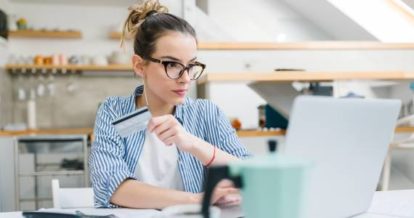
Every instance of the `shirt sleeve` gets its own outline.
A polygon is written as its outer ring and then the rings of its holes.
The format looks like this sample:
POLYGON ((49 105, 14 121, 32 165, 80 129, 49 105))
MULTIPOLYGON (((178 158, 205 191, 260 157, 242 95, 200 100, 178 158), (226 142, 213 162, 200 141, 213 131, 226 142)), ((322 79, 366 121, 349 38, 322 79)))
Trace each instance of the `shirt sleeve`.
POLYGON ((237 136, 236 131, 231 125, 230 121, 227 118, 222 110, 216 105, 209 101, 208 106, 208 110, 210 114, 208 119, 209 121, 207 125, 210 133, 210 136, 213 140, 213 144, 217 146, 222 150, 226 151, 226 152, 235 156, 243 159, 249 157, 251 155, 240 141, 239 137, 237 136))
POLYGON ((111 122, 112 122, 114 116, 110 105, 110 101, 106 100, 100 107, 98 110, 95 123, 94 134, 95 139, 92 145, 89 159, 90 177, 94 192, 94 197, 95 207, 118 207, 110 203, 111 197, 120 184, 127 179, 136 179, 135 175, 131 172, 123 158, 125 151, 125 144, 121 137, 116 131, 111 122))

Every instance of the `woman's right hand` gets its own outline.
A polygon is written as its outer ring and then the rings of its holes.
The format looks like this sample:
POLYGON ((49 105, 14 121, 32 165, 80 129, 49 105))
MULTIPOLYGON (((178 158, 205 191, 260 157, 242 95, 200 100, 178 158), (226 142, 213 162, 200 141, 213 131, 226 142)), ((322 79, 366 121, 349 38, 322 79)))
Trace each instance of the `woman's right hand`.
MULTIPOLYGON (((211 200, 211 204, 216 205, 214 204, 223 205, 233 205, 238 204, 241 202, 241 198, 239 189, 235 188, 233 184, 230 180, 223 180, 218 183, 213 192, 213 195, 211 200)), ((204 194, 205 193, 199 193, 200 202, 202 201, 204 194)))

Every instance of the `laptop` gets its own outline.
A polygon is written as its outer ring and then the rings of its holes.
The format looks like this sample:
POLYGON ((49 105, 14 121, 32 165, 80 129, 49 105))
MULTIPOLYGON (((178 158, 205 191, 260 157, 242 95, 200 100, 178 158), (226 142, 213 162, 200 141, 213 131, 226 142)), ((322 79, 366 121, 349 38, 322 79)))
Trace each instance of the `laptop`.
POLYGON ((400 100, 340 98, 308 96, 300 96, 295 99, 292 113, 290 117, 285 146, 282 152, 288 155, 310 160, 314 163, 309 181, 309 187, 307 195, 307 218, 340 218, 351 217, 366 212, 370 205, 374 193, 377 187, 388 146, 392 139, 401 104, 400 100))

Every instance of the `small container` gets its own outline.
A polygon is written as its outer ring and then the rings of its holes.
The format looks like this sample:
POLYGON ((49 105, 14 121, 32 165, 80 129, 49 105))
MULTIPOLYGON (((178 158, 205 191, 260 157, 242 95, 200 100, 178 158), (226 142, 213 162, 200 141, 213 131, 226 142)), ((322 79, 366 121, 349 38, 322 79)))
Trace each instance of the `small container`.
POLYGON ((259 105, 258 108, 258 112, 259 118, 258 122, 259 128, 264 129, 266 126, 266 113, 265 109, 266 105, 259 105))
POLYGON ((241 129, 242 125, 241 121, 237 118, 233 118, 232 120, 231 118, 231 124, 234 129, 239 130, 241 129))
POLYGON ((36 55, 34 58, 34 64, 37 65, 43 65, 44 59, 42 55, 36 55))

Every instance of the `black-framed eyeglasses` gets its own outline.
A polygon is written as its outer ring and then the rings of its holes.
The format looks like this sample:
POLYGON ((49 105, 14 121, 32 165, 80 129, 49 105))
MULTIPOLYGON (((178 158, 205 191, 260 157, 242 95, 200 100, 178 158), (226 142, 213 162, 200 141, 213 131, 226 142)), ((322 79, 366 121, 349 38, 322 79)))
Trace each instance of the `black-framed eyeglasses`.
POLYGON ((178 62, 170 60, 163 60, 157 59, 150 57, 146 58, 144 59, 146 59, 153 62, 162 64, 164 67, 166 75, 171 79, 178 80, 176 79, 182 78, 181 77, 186 70, 191 80, 197 80, 202 74, 206 66, 206 65, 199 62, 191 63, 186 66, 178 62))

